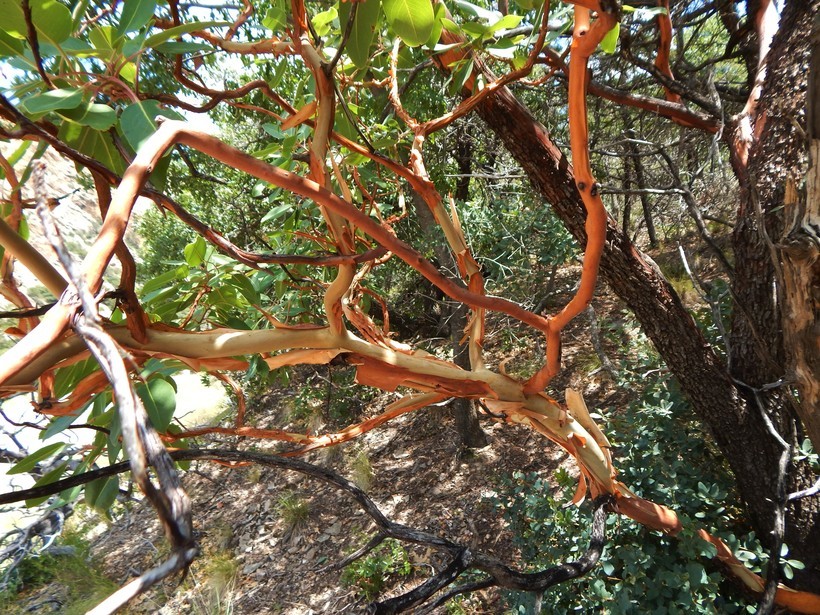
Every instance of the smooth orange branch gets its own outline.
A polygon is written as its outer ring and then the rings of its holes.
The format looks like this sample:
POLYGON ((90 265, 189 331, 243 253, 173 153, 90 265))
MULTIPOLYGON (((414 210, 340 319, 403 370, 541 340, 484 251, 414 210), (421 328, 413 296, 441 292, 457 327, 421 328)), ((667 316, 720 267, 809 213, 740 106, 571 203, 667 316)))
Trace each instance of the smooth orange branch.
POLYGON ((313 450, 336 445, 354 439, 399 416, 438 403, 448 397, 434 392, 409 395, 389 405, 381 414, 346 428, 338 433, 318 436, 308 436, 303 441, 303 446, 295 451, 287 452, 282 456, 296 456, 305 454, 313 450))
MULTIPOLYGON (((335 89, 331 76, 324 69, 324 60, 305 35, 296 40, 296 48, 313 75, 315 88, 316 119, 313 123, 313 134, 309 147, 309 163, 311 179, 330 192, 332 185, 332 180, 326 164, 330 135, 334 124, 335 108, 335 89)), ((337 276, 325 292, 324 301, 324 309, 331 329, 338 334, 345 330, 341 300, 347 293, 355 278, 355 267, 348 265, 339 265, 337 276)), ((319 201, 319 206, 337 251, 342 254, 351 254, 355 252, 354 230, 344 216, 327 208, 319 201)))
POLYGON ((230 41, 239 29, 248 19, 254 12, 254 8, 250 1, 251 0, 242 0, 244 7, 241 13, 231 26, 225 36, 225 40, 230 41))
MULTIPOLYGON (((222 38, 217 36, 206 30, 197 30, 189 33, 190 36, 204 40, 226 52, 244 55, 270 54, 277 55, 289 55, 294 53, 294 45, 289 41, 283 41, 277 37, 251 42, 234 42, 230 37, 222 38)), ((175 26, 174 22, 169 20, 156 20, 153 25, 160 29, 169 29, 175 26)))
MULTIPOLYGON (((5 250, 0 261, 0 294, 16 307, 25 309, 33 307, 33 303, 19 287, 14 277, 14 268, 15 258, 10 251, 5 250)), ((12 164, 0 152, 0 165, 5 175, 5 179, 10 188, 8 203, 12 206, 9 214, 5 217, 5 221, 11 230, 19 233, 20 224, 23 218, 23 202, 20 184, 12 164)), ((20 324, 21 329, 25 334, 32 329, 40 322, 37 316, 21 319, 20 324)))
MULTIPOLYGON (((672 102, 668 100, 620 90, 600 83, 590 79, 588 83, 588 93, 620 104, 646 110, 668 118, 677 123, 689 126, 712 133, 717 133, 721 126, 720 121, 713 117, 687 108, 684 104, 672 102)), ((568 75, 569 69, 564 62, 561 55, 548 48, 544 48, 544 55, 546 63, 568 75)))
MULTIPOLYGON (((474 307, 481 307, 507 314, 545 333, 549 327, 547 319, 537 315, 508 300, 498 297, 479 295, 463 288, 444 276, 421 254, 370 217, 313 181, 271 165, 224 143, 209 134, 191 128, 183 122, 166 120, 151 140, 152 145, 165 144, 165 148, 174 143, 180 143, 194 148, 226 164, 293 193, 321 204, 330 210, 346 218, 383 247, 402 259, 451 298, 474 307)), ((130 184, 128 190, 118 189, 116 201, 122 192, 124 198, 135 199, 138 187, 130 184)))
MULTIPOLYGON (((120 239, 115 248, 115 253, 122 266, 119 289, 124 297, 118 304, 126 316, 126 323, 136 339, 144 342, 145 336, 145 330, 149 321, 137 297, 135 289, 137 272, 135 261, 124 241, 120 239)), ((93 178, 99 207, 102 218, 105 219, 111 200, 111 191, 110 186, 104 177, 92 171, 93 178)))
MULTIPOLYGON (((659 30, 659 45, 658 50, 654 64, 657 69, 669 79, 674 80, 674 76, 669 65, 671 46, 673 33, 670 12, 669 0, 657 0, 657 6, 666 10, 657 16, 657 22, 659 30)), ((668 100, 677 103, 681 103, 681 97, 669 89, 668 87, 664 86, 665 93, 668 100)))
POLYGON ((12 255, 32 273, 55 297, 59 297, 66 288, 67 283, 63 276, 51 265, 45 257, 25 240, 0 217, 0 243, 8 253, 12 255))
POLYGON ((589 142, 586 97, 587 67, 589 58, 596 49, 607 32, 613 28, 616 22, 616 15, 602 11, 590 26, 590 9, 575 5, 575 24, 570 56, 569 93, 568 110, 571 148, 575 181, 587 212, 585 227, 587 239, 579 288, 575 295, 558 314, 551 318, 547 338, 547 364, 528 381, 525 390, 530 393, 544 389, 560 368, 560 332, 571 320, 585 309, 594 295, 600 261, 606 238, 607 214, 592 172, 589 156, 589 142))
MULTIPOLYGON (((648 527, 676 537, 684 528, 675 512, 665 506, 656 504, 634 495, 621 486, 621 492, 617 494, 615 509, 620 513, 648 527)), ((716 547, 718 560, 729 568, 732 574, 754 593, 762 593, 765 587, 765 582, 761 577, 748 569, 733 553, 728 545, 721 539, 701 528, 697 531, 699 536, 716 547)), ((775 603, 794 612, 810 615, 820 615, 820 595, 794 590, 779 583, 775 597, 775 603)))
MULTIPOLYGON (((404 111, 398 92, 397 71, 399 41, 395 42, 390 58, 390 68, 388 77, 389 97, 397 113, 414 131, 414 137, 409 158, 409 165, 413 176, 425 183, 415 188, 418 194, 429 208, 436 222, 442 230, 449 246, 460 274, 467 286, 468 290, 477 295, 485 296, 484 281, 480 269, 472 254, 460 225, 455 207, 451 200, 449 216, 440 194, 429 180, 423 157, 423 146, 426 135, 425 128, 404 111)), ((484 333, 485 311, 479 308, 474 308, 472 317, 468 322, 469 357, 471 366, 476 369, 484 366, 482 349, 484 333)))
POLYGON ((205 427, 195 428, 174 433, 161 434, 160 437, 164 442, 175 442, 181 439, 197 437, 213 434, 246 437, 262 440, 270 440, 290 442, 299 444, 308 439, 308 435, 289 432, 283 430, 258 428, 249 426, 231 427, 207 426, 205 427))

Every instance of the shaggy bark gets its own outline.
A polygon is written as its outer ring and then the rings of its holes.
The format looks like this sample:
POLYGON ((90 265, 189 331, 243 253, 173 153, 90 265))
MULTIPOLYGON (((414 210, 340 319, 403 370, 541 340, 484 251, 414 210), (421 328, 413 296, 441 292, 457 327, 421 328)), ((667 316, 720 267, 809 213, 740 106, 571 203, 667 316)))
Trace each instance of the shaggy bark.
MULTIPOLYGON (((801 382, 799 367, 802 360, 817 360, 817 330, 812 331, 818 313, 812 295, 817 292, 815 267, 811 267, 812 260, 797 259, 779 239, 795 232, 793 221, 798 207, 795 187, 803 182, 808 164, 808 143, 806 139, 806 116, 808 77, 811 64, 811 39, 808 35, 820 10, 820 1, 791 0, 782 12, 780 29, 772 43, 765 86, 759 104, 758 120, 760 135, 750 150, 747 183, 741 181, 741 198, 733 238, 736 265, 733 291, 739 302, 733 321, 730 372, 735 379, 750 386, 738 388, 750 405, 757 404, 769 415, 785 438, 790 431, 789 422, 803 419, 803 427, 789 443, 794 447, 817 430, 815 399, 804 395, 797 401, 789 385, 801 382), (765 385, 783 380, 785 386, 768 389, 765 385), (808 347, 813 347, 813 352, 800 353, 808 347)), ((807 565, 806 576, 820 577, 820 555, 816 547, 820 542, 820 502, 817 497, 797 500, 788 513, 786 540, 792 552, 807 565)), ((814 477, 805 464, 790 468, 790 492, 804 489, 812 484, 814 477)), ((816 390, 818 374, 817 370, 804 374, 803 381, 816 390)), ((775 484, 772 472, 760 477, 768 483, 775 484)), ((758 507, 770 507, 771 503, 760 501, 758 507)), ((767 445, 776 448, 770 436, 767 445)), ((738 178, 745 179, 740 169, 738 178)))

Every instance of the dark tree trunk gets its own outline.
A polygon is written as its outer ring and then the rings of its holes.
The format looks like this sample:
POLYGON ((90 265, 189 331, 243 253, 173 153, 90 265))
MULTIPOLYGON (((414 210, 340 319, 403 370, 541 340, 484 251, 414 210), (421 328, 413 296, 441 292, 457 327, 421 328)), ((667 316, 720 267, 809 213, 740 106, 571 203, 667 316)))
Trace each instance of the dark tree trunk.
MULTIPOLYGON (((464 448, 479 448, 487 445, 487 438, 480 424, 478 413, 473 400, 457 398, 451 404, 460 446, 464 448)), ((455 305, 448 302, 443 306, 444 316, 448 321, 448 329, 454 355, 454 363, 465 369, 470 369, 468 346, 460 343, 467 320, 467 308, 460 304, 455 305)), ((412 201, 420 223, 433 247, 434 252, 439 262, 456 272, 456 264, 452 254, 447 250, 441 237, 431 236, 429 230, 438 228, 432 213, 419 195, 414 193, 412 201)))
MULTIPOLYGON (((796 447, 813 431, 811 400, 804 395, 799 402, 791 389, 795 380, 794 363, 788 360, 797 345, 818 341, 818 331, 805 330, 802 335, 792 330, 799 319, 799 308, 790 300, 793 291, 809 298, 814 280, 812 274, 803 280, 803 288, 795 288, 793 279, 787 279, 792 261, 787 251, 781 252, 777 245, 796 209, 796 188, 806 176, 809 143, 806 138, 807 77, 810 67, 812 25, 820 10, 820 1, 790 0, 782 13, 780 28, 770 49, 766 82, 759 104, 758 124, 763 123, 761 134, 752 146, 747 168, 734 161, 741 184, 741 200, 732 239, 736 263, 733 290, 738 304, 732 324, 730 373, 737 382, 744 383, 738 389, 752 407, 768 414, 785 438, 793 421, 800 427, 789 444, 796 447), (787 346, 784 333, 792 336, 787 346), (806 421, 800 426, 800 417, 805 414, 806 421), (782 381, 782 386, 768 387, 782 381)), ((815 580, 820 576, 820 524, 805 521, 820 516, 820 501, 815 497, 798 501, 789 511, 786 538, 791 553, 813 570, 815 580)), ((790 468, 792 491, 808 486, 814 478, 806 466, 790 468)), ((770 473, 759 477, 767 492, 774 482, 770 473)), ((817 387, 818 371, 805 379, 817 387)), ((817 306, 807 309, 815 320, 817 306)), ((772 505, 764 500, 757 505, 764 508, 772 505)))
MULTIPOLYGON (((657 247, 657 236, 648 195, 644 193, 640 193, 640 198, 644 219, 651 248, 657 247)), ((631 160, 634 166, 638 189, 643 190, 647 188, 642 160, 638 155, 638 150, 636 145, 630 142, 629 145, 632 156, 631 160)))
MULTIPOLYGON (((456 429, 462 447, 466 449, 479 448, 487 445, 487 437, 480 424, 478 412, 474 400, 463 398, 455 398, 452 406, 456 429)), ((468 128, 458 132, 455 154, 459 175, 456 184, 455 198, 461 202, 468 201, 470 194, 470 183, 473 166, 473 150, 471 136, 468 128)), ((456 365, 465 369, 470 369, 469 349, 467 344, 462 344, 462 340, 467 323, 468 309, 462 304, 452 305, 449 323, 450 339, 456 365)))
MULTIPOLYGON (((480 424, 479 417, 474 400, 463 398, 455 398, 452 403, 452 407, 456 428, 461 446, 466 449, 480 448, 487 445, 487 437, 480 424)), ((470 369, 469 351, 468 345, 461 342, 467 321, 468 310, 462 303, 453 306, 450 318, 450 336, 456 365, 465 369, 470 369)))
MULTIPOLYGON (((779 449, 768 431, 753 395, 737 386, 728 368, 707 343, 697 326, 666 279, 651 260, 639 252, 623 234, 614 220, 609 219, 608 238, 601 264, 601 275, 633 312, 690 399, 697 414, 708 427, 733 472, 751 524, 765 542, 772 527, 779 449)), ((547 131, 507 89, 502 89, 478 107, 478 113, 516 159, 527 174, 537 192, 541 194, 580 243, 585 243, 583 204, 575 187, 571 168, 565 156, 553 143, 547 131)), ((789 507, 786 539, 794 555, 808 564, 801 584, 817 588, 820 559, 820 505, 809 498, 789 507)), ((794 13, 806 13, 805 0, 796 0, 787 5, 784 20, 787 26, 778 37, 773 54, 787 52, 776 45, 789 35, 789 27, 794 28, 794 13)), ((790 490, 806 487, 809 473, 806 463, 792 469, 789 479, 790 490)), ((776 391, 763 399, 767 410, 774 415, 790 412, 776 391)), ((772 56, 781 69, 798 69, 790 52, 782 57, 772 56)), ((756 253, 751 264, 735 262, 741 270, 762 268, 756 253)), ((780 345, 782 340, 778 336, 766 340, 766 345, 780 345)), ((770 381, 763 372, 751 384, 770 381)), ((793 31, 795 36, 807 38, 808 29, 793 31)), ((742 251, 735 260, 740 261, 750 255, 742 251)), ((769 313, 761 306, 776 325, 777 314, 769 313)), ((772 333, 768 327, 760 329, 763 335, 772 333)), ((758 306, 751 302, 746 309, 757 310, 758 306)), ((805 67, 795 72, 805 77, 805 67)))

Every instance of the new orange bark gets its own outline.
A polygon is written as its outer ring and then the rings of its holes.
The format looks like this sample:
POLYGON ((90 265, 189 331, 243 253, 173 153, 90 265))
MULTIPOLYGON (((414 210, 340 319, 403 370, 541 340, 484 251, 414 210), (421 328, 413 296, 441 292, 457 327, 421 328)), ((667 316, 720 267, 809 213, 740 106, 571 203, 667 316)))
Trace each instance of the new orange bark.
POLYGON ((569 94, 568 104, 570 139, 576 185, 587 212, 585 227, 587 239, 579 288, 575 295, 559 313, 549 319, 547 358, 546 364, 529 380, 525 388, 526 393, 544 389, 560 369, 560 332, 572 319, 583 311, 592 299, 596 284, 599 265, 606 237, 607 215, 592 172, 589 156, 586 90, 588 60, 603 38, 616 24, 618 15, 600 10, 594 22, 590 26, 590 10, 584 6, 575 6, 575 23, 570 55, 569 94))

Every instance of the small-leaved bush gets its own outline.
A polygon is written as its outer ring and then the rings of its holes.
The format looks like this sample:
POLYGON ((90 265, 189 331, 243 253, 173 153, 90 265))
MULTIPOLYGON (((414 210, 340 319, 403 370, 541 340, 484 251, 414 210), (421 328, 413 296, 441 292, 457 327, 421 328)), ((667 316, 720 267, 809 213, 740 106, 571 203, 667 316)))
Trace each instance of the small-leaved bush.
MULTIPOLYGON (((755 608, 712 561, 716 549, 696 535, 697 527, 704 527, 723 538, 745 563, 758 572, 767 558, 756 538, 742 525, 730 473, 697 424, 674 379, 663 368, 645 337, 636 328, 626 327, 630 343, 630 356, 619 366, 617 386, 623 391, 641 391, 640 396, 626 403, 626 407, 601 409, 594 416, 613 443, 613 457, 620 480, 641 497, 672 507, 680 517, 686 529, 675 539, 650 530, 624 517, 609 514, 606 530, 606 546, 599 565, 584 578, 549 589, 543 599, 553 613, 733 613, 754 612, 755 608)), ((522 556, 532 569, 541 569, 579 558, 589 546, 591 511, 589 503, 577 508, 570 503, 578 481, 564 469, 558 469, 552 482, 533 473, 516 472, 503 479, 495 503, 509 522, 522 556)), ((509 594, 508 603, 514 613, 533 613, 535 598, 530 593, 509 594)))
POLYGON ((344 570, 341 579, 346 585, 355 587, 360 596, 369 601, 376 598, 392 577, 409 577, 413 572, 414 568, 406 550, 400 543, 392 539, 388 539, 367 555, 349 564, 344 570))

